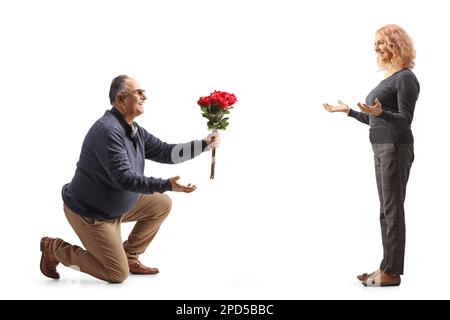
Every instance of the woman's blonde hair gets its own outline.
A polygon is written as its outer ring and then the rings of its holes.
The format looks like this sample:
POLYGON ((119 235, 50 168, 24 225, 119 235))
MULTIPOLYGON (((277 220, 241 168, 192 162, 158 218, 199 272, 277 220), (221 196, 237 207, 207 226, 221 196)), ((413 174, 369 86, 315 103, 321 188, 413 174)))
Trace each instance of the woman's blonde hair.
POLYGON ((403 68, 413 68, 415 64, 416 52, 414 49, 414 44, 412 40, 405 30, 399 26, 394 24, 389 24, 377 30, 377 34, 379 34, 386 38, 387 42, 388 49, 393 55, 391 63, 402 67, 403 68))

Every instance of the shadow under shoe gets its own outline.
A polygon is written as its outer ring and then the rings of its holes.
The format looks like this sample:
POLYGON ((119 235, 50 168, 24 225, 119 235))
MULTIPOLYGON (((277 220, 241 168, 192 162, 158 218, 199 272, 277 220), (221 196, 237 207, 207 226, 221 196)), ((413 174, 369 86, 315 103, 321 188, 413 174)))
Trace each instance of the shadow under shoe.
POLYGON ((54 279, 59 279, 60 277, 59 273, 57 272, 56 268, 59 263, 56 259, 52 251, 52 244, 54 240, 53 238, 43 237, 40 242, 40 250, 42 253, 40 263, 40 269, 43 274, 48 277, 54 279))

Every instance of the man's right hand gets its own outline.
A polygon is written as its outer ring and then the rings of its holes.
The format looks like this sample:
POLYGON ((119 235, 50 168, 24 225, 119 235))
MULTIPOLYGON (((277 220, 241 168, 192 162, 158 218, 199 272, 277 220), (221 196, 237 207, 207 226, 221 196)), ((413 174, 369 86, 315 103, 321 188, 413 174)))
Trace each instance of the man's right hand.
POLYGON ((220 144, 220 134, 219 132, 215 132, 213 133, 209 133, 207 137, 203 140, 207 142, 208 147, 208 151, 209 150, 213 148, 218 148, 220 144))
POLYGON ((196 190, 198 188, 194 185, 193 185, 190 183, 187 185, 186 186, 179 183, 178 182, 179 178, 180 180, 180 176, 176 176, 169 179, 171 183, 172 189, 172 191, 177 192, 181 192, 190 193, 196 190))
POLYGON ((350 109, 348 106, 341 101, 339 99, 338 104, 339 105, 331 105, 327 103, 324 103, 323 105, 325 109, 329 112, 343 112, 347 114, 349 113, 350 109))

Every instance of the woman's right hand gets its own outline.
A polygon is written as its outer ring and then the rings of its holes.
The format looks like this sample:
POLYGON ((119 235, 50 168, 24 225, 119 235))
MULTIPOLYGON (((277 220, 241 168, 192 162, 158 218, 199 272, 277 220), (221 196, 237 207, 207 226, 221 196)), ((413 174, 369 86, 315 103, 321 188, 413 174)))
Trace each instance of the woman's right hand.
POLYGON ((323 105, 325 109, 329 112, 343 112, 347 114, 348 114, 350 109, 348 106, 349 105, 344 104, 342 101, 338 100, 338 105, 331 105, 327 103, 324 103, 323 105))

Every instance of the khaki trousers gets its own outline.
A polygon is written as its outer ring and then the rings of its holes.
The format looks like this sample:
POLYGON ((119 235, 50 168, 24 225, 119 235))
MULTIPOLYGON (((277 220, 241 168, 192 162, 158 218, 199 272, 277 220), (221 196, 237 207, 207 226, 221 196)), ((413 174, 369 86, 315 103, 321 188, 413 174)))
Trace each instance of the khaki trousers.
POLYGON ((171 199, 165 194, 156 193, 152 194, 143 194, 133 208, 121 217, 114 220, 104 221, 80 216, 64 205, 64 212, 70 224, 78 236, 86 250, 78 246, 69 244, 61 239, 53 240, 53 251, 57 260, 66 266, 74 268, 102 280, 114 283, 122 283, 129 275, 129 264, 137 262, 139 255, 143 253, 155 236, 171 208, 171 199), (127 240, 122 244, 121 231, 121 223, 137 221, 127 240))

